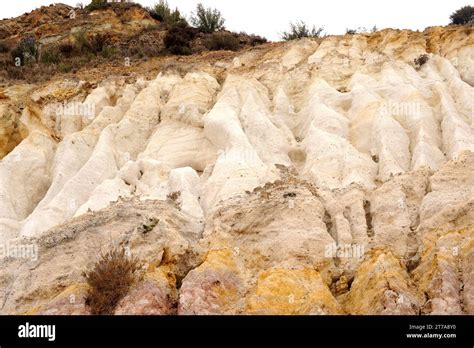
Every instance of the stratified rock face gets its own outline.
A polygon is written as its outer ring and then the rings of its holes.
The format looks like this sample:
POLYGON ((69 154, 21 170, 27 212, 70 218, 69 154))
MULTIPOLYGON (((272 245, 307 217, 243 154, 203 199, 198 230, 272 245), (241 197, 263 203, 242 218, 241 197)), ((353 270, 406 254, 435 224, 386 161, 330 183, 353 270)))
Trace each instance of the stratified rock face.
POLYGON ((120 244, 143 261, 143 277, 116 306, 115 314, 474 314, 474 36, 468 27, 429 28, 423 33, 389 30, 368 34, 271 44, 246 51, 229 63, 210 66, 200 62, 186 75, 161 73, 151 81, 140 79, 133 83, 121 78, 110 78, 85 95, 66 91, 85 88, 86 82, 55 83, 35 90, 14 126, 8 126, 17 91, 9 89, 9 107, 1 107, 0 151, 8 154, 0 161, 0 241, 4 258, 0 267, 0 313, 88 314, 84 301, 87 285, 81 273, 93 265, 99 252, 120 244), (413 59, 428 52, 428 63, 415 68, 413 59))

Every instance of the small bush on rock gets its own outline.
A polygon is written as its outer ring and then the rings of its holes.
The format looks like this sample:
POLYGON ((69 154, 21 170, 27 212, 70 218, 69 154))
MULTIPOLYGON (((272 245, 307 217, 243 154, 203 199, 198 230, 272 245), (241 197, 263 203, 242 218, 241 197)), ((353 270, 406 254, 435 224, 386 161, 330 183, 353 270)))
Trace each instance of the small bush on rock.
POLYGON ((34 37, 28 37, 21 40, 17 46, 11 51, 11 56, 14 61, 19 58, 22 66, 31 63, 36 62, 37 56, 37 52, 36 41, 34 37))
POLYGON ((422 66, 428 62, 429 58, 430 57, 426 54, 423 54, 418 57, 414 59, 414 63, 417 70, 419 70, 422 66))
POLYGON ((323 27, 317 28, 314 26, 311 28, 305 23, 302 21, 298 21, 295 23, 290 23, 290 30, 286 31, 281 34, 281 38, 286 41, 308 37, 314 38, 319 37, 322 33, 324 29, 323 27))
POLYGON ((76 32, 73 34, 75 46, 80 52, 84 53, 87 52, 91 50, 91 46, 85 30, 80 30, 76 32))
POLYGON ((115 248, 105 254, 101 254, 99 259, 92 269, 83 273, 89 286, 85 301, 86 306, 88 306, 92 314, 100 315, 103 314, 108 315, 113 314, 116 307, 119 302, 128 292, 130 288, 138 279, 138 271, 140 267, 138 259, 132 257, 128 257, 124 248, 115 248))
POLYGON ((195 38, 196 34, 196 29, 190 27, 182 23, 178 23, 169 28, 166 35, 164 39, 164 43, 166 48, 169 52, 173 54, 184 55, 188 55, 192 53, 191 46, 191 41, 195 38))
POLYGON ((263 37, 256 35, 250 35, 250 45, 253 46, 259 45, 263 44, 267 42, 267 39, 264 37, 263 37))
POLYGON ((84 54, 90 53, 97 54, 104 52, 102 51, 107 48, 108 38, 105 34, 97 34, 90 38, 89 38, 84 30, 80 30, 74 34, 74 40, 75 42, 72 48, 67 46, 60 48, 63 50, 69 51, 69 55, 73 52, 78 51, 84 54))
POLYGON ((58 46, 52 46, 45 49, 41 52, 41 62, 47 64, 59 64, 61 60, 62 59, 60 50, 59 50, 58 46))
POLYGON ((207 37, 204 43, 205 47, 210 50, 226 50, 237 51, 239 48, 239 39, 234 35, 230 33, 226 32, 216 32, 207 37))

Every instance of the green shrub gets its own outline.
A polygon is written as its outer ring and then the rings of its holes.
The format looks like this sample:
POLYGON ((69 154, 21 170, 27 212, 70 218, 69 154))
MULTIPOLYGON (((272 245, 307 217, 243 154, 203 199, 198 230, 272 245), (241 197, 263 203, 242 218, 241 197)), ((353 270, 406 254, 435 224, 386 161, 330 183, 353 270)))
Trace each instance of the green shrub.
POLYGON ((61 49, 67 51, 69 55, 77 51, 78 51, 84 54, 91 53, 96 55, 101 53, 107 46, 109 40, 107 35, 98 33, 90 38, 86 34, 85 30, 80 30, 74 34, 74 39, 75 43, 72 48, 67 44, 62 44, 65 46, 61 46, 61 49))
POLYGON ((100 55, 105 58, 109 58, 113 56, 117 51, 115 47, 111 46, 104 46, 100 52, 100 55))
POLYGON ((225 19, 222 17, 221 12, 216 9, 209 8, 205 8, 200 2, 196 7, 196 12, 191 15, 191 24, 202 32, 209 33, 224 29, 225 19))
POLYGON ((91 270, 83 272, 83 276, 85 277, 89 287, 85 300, 86 306, 88 306, 92 314, 104 314, 108 315, 113 314, 118 303, 128 292, 130 288, 138 279, 138 273, 140 266, 138 259, 127 256, 124 248, 115 248, 108 252, 100 255, 99 259, 91 270))
POLYGON ((62 58, 61 53, 58 47, 54 45, 43 50, 42 49, 41 56, 41 62, 47 64, 59 64, 62 58))
POLYGON ((164 39, 164 43, 166 48, 169 52, 173 54, 184 55, 188 55, 192 53, 191 46, 192 41, 196 35, 196 29, 190 27, 184 24, 178 23, 169 28, 164 39))
POLYGON ((465 6, 456 11, 450 16, 451 24, 458 24, 462 25, 467 24, 474 23, 474 7, 472 6, 465 6))
POLYGON ((286 41, 308 37, 313 37, 311 38, 319 37, 323 31, 324 27, 317 28, 314 26, 311 28, 305 23, 302 21, 298 21, 295 23, 290 22, 290 29, 287 33, 286 31, 281 34, 281 38, 286 41))
POLYGON ((148 11, 152 17, 153 18, 162 22, 164 22, 171 14, 171 10, 166 0, 160 0, 159 2, 154 4, 151 8, 147 8, 148 11))
POLYGON ((108 5, 107 0, 92 0, 91 3, 86 6, 85 5, 85 10, 90 12, 96 10, 104 9, 109 6, 108 5))
POLYGON ((83 53, 91 51, 91 45, 85 30, 81 29, 73 34, 75 45, 78 50, 83 53))
POLYGON ((153 7, 147 9, 151 17, 162 22, 166 24, 187 23, 185 18, 182 16, 177 8, 175 10, 171 10, 166 0, 160 0, 159 2, 154 4, 153 7))
POLYGON ((22 66, 25 65, 36 62, 37 58, 37 53, 36 41, 34 37, 28 37, 22 39, 18 44, 11 52, 11 56, 15 63, 17 58, 19 58, 22 66))
POLYGON ((168 24, 181 23, 188 24, 185 18, 186 17, 181 16, 181 15, 178 9, 177 8, 173 11, 172 11, 169 17, 165 19, 165 23, 168 24))
POLYGON ((226 50, 237 51, 239 48, 239 39, 234 35, 230 33, 226 32, 216 32, 209 35, 206 39, 204 43, 205 47, 210 50, 226 50))

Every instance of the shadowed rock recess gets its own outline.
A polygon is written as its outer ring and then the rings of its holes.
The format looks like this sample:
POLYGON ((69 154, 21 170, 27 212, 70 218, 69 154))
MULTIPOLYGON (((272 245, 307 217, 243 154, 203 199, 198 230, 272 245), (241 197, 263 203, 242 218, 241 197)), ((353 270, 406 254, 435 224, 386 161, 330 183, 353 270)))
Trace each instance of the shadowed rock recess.
POLYGON ((422 32, 389 29, 370 34, 347 35, 267 44, 236 53, 216 63, 201 57, 183 71, 168 69, 151 78, 139 75, 134 79, 110 74, 94 85, 82 79, 56 79, 41 85, 16 84, 3 88, 0 100, 0 241, 3 253, 0 268, 0 314, 88 314, 84 298, 88 286, 81 272, 92 267, 100 253, 120 244, 143 262, 143 275, 116 307, 115 314, 474 314, 474 36, 471 27, 431 27, 422 32), (414 65, 414 59, 426 53, 430 59, 421 66, 414 65))

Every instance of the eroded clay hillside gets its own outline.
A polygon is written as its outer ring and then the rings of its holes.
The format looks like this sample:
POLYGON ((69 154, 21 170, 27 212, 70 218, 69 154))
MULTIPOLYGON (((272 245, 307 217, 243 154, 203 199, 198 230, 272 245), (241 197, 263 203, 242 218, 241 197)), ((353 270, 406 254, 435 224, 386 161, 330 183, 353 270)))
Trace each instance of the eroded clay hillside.
POLYGON ((82 272, 94 263, 99 252, 114 245, 122 245, 144 262, 144 276, 117 305, 116 314, 474 314, 474 36, 471 27, 432 27, 423 32, 385 30, 371 34, 352 35, 265 45, 216 59, 189 58, 160 70, 151 78, 142 69, 132 77, 104 72, 100 81, 90 81, 86 75, 73 79, 56 79, 42 85, 10 84, 0 94, 2 124, 1 145, 4 156, 0 163, 0 241, 8 253, 0 265, 0 313, 88 314, 83 298, 87 287, 82 272), (416 66, 413 59, 427 53, 428 62, 416 66))

